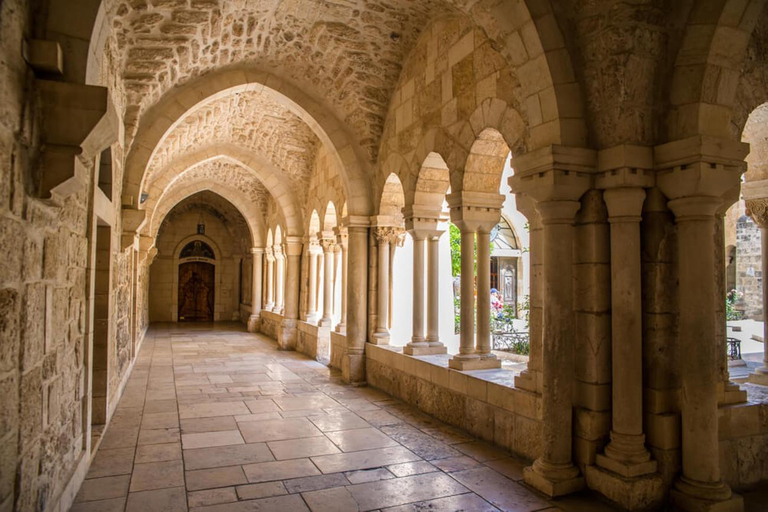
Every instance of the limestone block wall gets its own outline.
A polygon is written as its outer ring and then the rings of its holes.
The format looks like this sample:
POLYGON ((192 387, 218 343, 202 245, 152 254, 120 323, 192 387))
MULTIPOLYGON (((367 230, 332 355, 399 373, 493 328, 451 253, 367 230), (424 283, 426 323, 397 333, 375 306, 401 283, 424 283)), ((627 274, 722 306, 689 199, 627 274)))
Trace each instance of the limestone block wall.
MULTIPOLYGON (((174 322, 178 320, 178 255, 183 246, 195 239, 199 217, 199 213, 195 211, 186 211, 167 220, 157 238, 156 246, 158 253, 150 268, 150 295, 149 316, 150 322, 174 322)), ((238 279, 240 253, 232 252, 235 248, 230 231, 221 219, 205 216, 206 234, 199 238, 206 241, 216 250, 214 321, 231 321, 240 317, 240 307, 238 301, 238 279)))
POLYGON ((261 333, 275 340, 277 340, 282 319, 282 315, 267 311, 262 311, 261 316, 261 333))
POLYGON ((763 281, 761 261, 761 231, 751 218, 743 215, 736 224, 736 288, 743 296, 743 304, 746 317, 758 320, 763 319, 762 302, 762 291, 763 281))

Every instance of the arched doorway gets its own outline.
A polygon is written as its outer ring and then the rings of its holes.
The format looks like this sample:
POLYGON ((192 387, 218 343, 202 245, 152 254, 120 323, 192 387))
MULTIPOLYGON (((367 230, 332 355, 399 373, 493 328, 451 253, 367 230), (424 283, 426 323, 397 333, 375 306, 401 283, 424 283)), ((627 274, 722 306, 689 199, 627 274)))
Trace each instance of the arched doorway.
POLYGON ((195 240, 185 245, 180 254, 178 272, 178 321, 183 322, 212 322, 214 318, 215 292, 215 255, 213 249, 207 244, 201 240, 195 240))

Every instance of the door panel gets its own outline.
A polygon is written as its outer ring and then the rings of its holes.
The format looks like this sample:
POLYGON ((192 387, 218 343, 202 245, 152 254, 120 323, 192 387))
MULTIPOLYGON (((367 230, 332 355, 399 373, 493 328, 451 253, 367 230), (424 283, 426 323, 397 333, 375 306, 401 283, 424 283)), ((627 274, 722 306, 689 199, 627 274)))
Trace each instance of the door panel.
POLYGON ((179 268, 178 317, 179 321, 187 321, 210 322, 214 320, 214 299, 215 277, 215 266, 211 264, 202 262, 182 263, 179 268))

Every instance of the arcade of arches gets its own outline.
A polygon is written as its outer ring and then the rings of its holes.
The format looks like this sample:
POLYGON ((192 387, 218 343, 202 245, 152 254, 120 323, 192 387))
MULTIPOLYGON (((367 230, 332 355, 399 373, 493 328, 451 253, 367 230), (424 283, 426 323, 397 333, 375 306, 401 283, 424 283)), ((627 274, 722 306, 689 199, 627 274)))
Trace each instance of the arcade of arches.
POLYGON ((596 1, 564 0, 1 0, 0 9, 0 395, 0 511, 179 509, 212 506, 217 510, 368 510, 403 505, 443 510, 572 510, 574 495, 589 509, 766 510, 768 502, 768 357, 745 379, 731 378, 726 353, 727 229, 728 208, 741 200, 762 234, 762 255, 768 253, 768 9, 765 0, 596 1), (500 295, 528 338, 529 355, 512 357, 494 345, 495 302, 500 295))

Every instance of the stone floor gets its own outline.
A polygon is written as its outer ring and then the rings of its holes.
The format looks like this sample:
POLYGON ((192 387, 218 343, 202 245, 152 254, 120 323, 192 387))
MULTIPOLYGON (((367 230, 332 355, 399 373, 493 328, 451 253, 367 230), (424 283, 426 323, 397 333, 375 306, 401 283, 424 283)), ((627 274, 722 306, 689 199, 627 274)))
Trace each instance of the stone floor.
POLYGON ((374 389, 345 387, 336 372, 295 352, 276 352, 274 342, 262 336, 245 333, 238 324, 199 325, 154 325, 148 334, 131 377, 75 502, 72 511, 310 511, 455 511, 528 511, 545 510, 592 511, 613 510, 590 495, 578 495, 551 502, 521 484, 523 463, 489 444, 482 443, 374 389))

